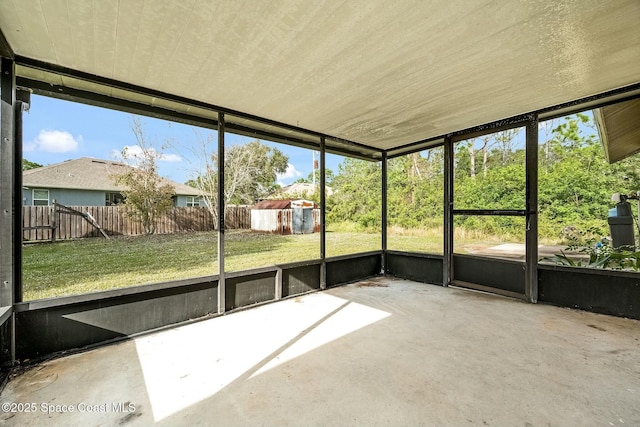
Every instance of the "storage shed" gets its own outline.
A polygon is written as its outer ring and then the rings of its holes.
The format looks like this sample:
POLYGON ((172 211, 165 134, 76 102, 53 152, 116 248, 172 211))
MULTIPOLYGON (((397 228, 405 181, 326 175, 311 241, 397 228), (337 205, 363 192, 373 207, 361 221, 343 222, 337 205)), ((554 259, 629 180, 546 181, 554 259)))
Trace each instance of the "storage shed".
POLYGON ((320 210, 318 206, 315 202, 307 200, 265 200, 254 205, 251 211, 251 230, 264 231, 280 234, 309 234, 320 231, 320 210))

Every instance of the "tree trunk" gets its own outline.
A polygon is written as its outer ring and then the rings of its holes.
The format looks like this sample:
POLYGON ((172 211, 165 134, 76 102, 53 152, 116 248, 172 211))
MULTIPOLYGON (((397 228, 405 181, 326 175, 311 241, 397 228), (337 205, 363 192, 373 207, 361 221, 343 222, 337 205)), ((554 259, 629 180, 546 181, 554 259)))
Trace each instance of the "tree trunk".
POLYGON ((475 158, 476 152, 474 147, 475 139, 472 139, 467 147, 469 152, 470 160, 470 174, 471 178, 475 179, 476 175, 475 170, 475 158))
POLYGON ((486 136, 483 140, 483 144, 482 148, 483 154, 483 177, 487 177, 488 165, 488 158, 489 148, 488 139, 486 136))

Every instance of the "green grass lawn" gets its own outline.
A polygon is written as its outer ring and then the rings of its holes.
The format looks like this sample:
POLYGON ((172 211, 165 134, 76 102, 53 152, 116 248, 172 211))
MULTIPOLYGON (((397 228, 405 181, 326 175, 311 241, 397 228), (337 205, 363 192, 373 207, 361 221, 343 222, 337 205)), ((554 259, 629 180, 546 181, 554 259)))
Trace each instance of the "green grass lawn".
POLYGON ((29 300, 83 293, 175 279, 215 274, 217 269, 216 257, 217 249, 215 233, 192 233, 188 234, 118 237, 110 239, 94 238, 48 244, 35 244, 23 246, 23 288, 24 300, 29 300))
MULTIPOLYGON (((217 274, 217 234, 213 232, 195 232, 179 234, 143 236, 121 236, 108 239, 98 238, 25 245, 23 249, 23 292, 25 301, 97 291, 217 274)), ((225 235, 225 271, 234 271, 307 260, 318 259, 320 255, 320 233, 286 236, 242 230, 228 230, 225 235)), ((382 247, 380 234, 350 231, 330 231, 326 233, 326 257, 378 250, 382 247)), ((408 232, 390 229, 387 248, 393 250, 442 254, 442 231, 438 229, 408 232)), ((486 236, 456 235, 456 242, 462 244, 496 244, 486 236)))
MULTIPOLYGON (((23 295, 25 301, 60 296, 70 295, 172 280, 217 274, 217 236, 215 232, 201 232, 180 234, 144 236, 122 236, 109 239, 95 238, 71 241, 25 245, 23 249, 23 295)), ((259 267, 320 258, 320 237, 318 233, 306 235, 290 235, 286 236, 240 230, 232 230, 225 233, 225 270, 236 271, 259 267)), ((380 238, 378 234, 333 232, 327 232, 327 257, 380 249, 380 238)))

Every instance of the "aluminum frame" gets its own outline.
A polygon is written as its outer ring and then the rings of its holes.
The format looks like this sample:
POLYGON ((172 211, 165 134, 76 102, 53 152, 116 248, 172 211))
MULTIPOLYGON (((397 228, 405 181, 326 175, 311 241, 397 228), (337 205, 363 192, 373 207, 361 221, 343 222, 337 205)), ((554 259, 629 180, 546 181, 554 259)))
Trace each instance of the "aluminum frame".
POLYGON ((387 222, 388 218, 387 214, 388 208, 387 210, 388 170, 387 153, 385 150, 382 154, 381 175, 381 226, 381 247, 382 251, 381 270, 381 274, 384 274, 386 270, 386 263, 385 265, 388 238, 387 233, 387 222))
POLYGON ((525 152, 526 158, 525 175, 526 173, 525 184, 526 214, 525 217, 526 224, 525 245, 525 298, 532 303, 537 303, 538 299, 538 166, 538 151, 539 147, 538 134, 538 122, 537 115, 532 115, 526 125, 526 133, 525 152))
POLYGON ((15 266, 18 261, 16 257, 14 236, 15 230, 15 216, 16 204, 14 204, 16 176, 22 173, 21 167, 18 171, 18 159, 16 155, 16 97, 15 64, 11 59, 2 58, 0 65, 0 97, 0 121, 1 125, 0 136, 0 181, 2 185, 0 192, 0 247, 3 253, 0 259, 0 307, 12 306, 15 302, 15 290, 20 284, 17 279, 15 266))
MULTIPOLYGON (((557 117, 574 112, 635 98, 640 97, 640 83, 594 96, 548 108, 528 115, 514 117, 385 151, 295 127, 189 100, 122 83, 98 78, 102 83, 151 95, 156 95, 175 101, 210 109, 219 119, 198 119, 199 126, 218 129, 218 157, 224 159, 224 137, 226 128, 225 113, 320 137, 321 187, 324 191, 325 169, 325 156, 328 140, 372 151, 379 151, 382 159, 384 180, 382 186, 383 207, 382 262, 384 268, 386 248, 387 181, 386 172, 388 159, 440 145, 445 147, 444 229, 443 286, 452 285, 453 273, 453 218, 455 214, 500 215, 526 216, 525 297, 531 302, 538 301, 538 270, 551 270, 537 265, 537 148, 537 120, 557 117), (505 128, 511 128, 524 123, 527 131, 526 147, 526 210, 455 210, 453 206, 453 142, 474 135, 481 135, 505 128)), ((16 288, 22 284, 16 276, 16 240, 7 236, 15 234, 15 210, 19 203, 6 189, 14 186, 20 173, 20 154, 16 147, 16 82, 15 67, 17 63, 44 69, 77 78, 92 79, 97 77, 58 67, 47 68, 47 63, 26 58, 17 58, 18 62, 6 57, 2 57, 2 132, 0 142, 0 176, 3 180, 0 195, 0 245, 3 249, 3 256, 0 260, 0 303, 8 308, 0 316, 5 322, 14 317, 14 306, 26 311, 44 302, 22 303, 16 305, 16 288)), ((219 261, 220 270, 218 292, 218 313, 224 313, 226 299, 224 283, 224 201, 222 200, 219 218, 219 261)), ((196 120, 196 116, 191 116, 151 106, 119 100, 126 103, 123 108, 140 108, 140 112, 146 115, 160 114, 173 120, 196 120)), ((327 287, 325 225, 325 192, 321 190, 321 210, 322 214, 321 235, 321 288, 327 287)), ((342 257, 345 262, 355 262, 359 259, 378 257, 380 252, 376 251, 371 254, 354 254, 342 257)), ((219 178, 218 185, 224 187, 224 161, 218 167, 219 178)), ((146 291, 142 288, 126 289, 127 295, 142 295, 146 291)), ((115 107, 119 101, 115 98, 104 97, 105 106, 115 107)), ((256 274, 250 270, 226 275, 233 278, 256 274)), ((76 97, 87 93, 75 93, 67 87, 66 96, 78 102, 76 97)), ((71 298, 80 301, 88 296, 82 295, 71 298)), ((109 298, 108 293, 103 296, 92 295, 92 298, 109 298)), ((15 332, 11 349, 15 352, 15 332)), ((492 292, 501 293, 498 289, 487 288, 492 292)), ((242 127, 242 131, 256 131, 242 127)), ((0 54, 8 55, 3 49, 0 54)))
POLYGON ((218 213, 218 239, 217 243, 218 247, 218 272, 219 276, 218 295, 218 314, 224 314, 226 305, 225 282, 225 203, 224 199, 225 189, 225 183, 224 179, 225 173, 225 118, 223 112, 218 112, 218 145, 217 150, 218 162, 218 182, 217 191, 218 213))

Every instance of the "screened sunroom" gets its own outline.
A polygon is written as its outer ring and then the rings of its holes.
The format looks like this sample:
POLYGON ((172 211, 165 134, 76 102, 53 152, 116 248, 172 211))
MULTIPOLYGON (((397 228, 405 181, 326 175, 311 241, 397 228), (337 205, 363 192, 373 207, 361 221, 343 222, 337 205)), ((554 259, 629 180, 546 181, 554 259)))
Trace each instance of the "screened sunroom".
POLYGON ((17 404, 3 420, 36 423, 17 403, 37 399, 38 417, 55 400, 75 413, 53 406, 53 423, 128 422, 179 424, 472 424, 640 422, 633 395, 638 386, 640 295, 639 248, 640 142, 640 3, 630 0, 595 2, 386 2, 326 3, 272 2, 10 1, 0 3, 1 106, 0 187, 0 352, 6 387, 1 398, 17 404), (59 205, 54 194, 89 191, 86 182, 64 168, 66 160, 93 157, 93 175, 130 183, 122 198, 108 188, 91 188, 106 206, 59 205), (156 213, 132 212, 144 170, 198 191, 156 213), (273 221, 312 222, 313 232, 292 234, 251 231, 251 207, 262 201, 309 200, 307 214, 283 207, 273 221), (31 188, 22 181, 24 169, 48 167, 49 182, 31 188), (584 383, 566 378, 568 393, 546 379, 584 373, 584 383), (508 408, 526 406, 525 417, 505 409, 493 392, 503 387, 508 408), (557 396, 573 393, 574 410, 562 412, 557 396), (79 374, 96 393, 72 392, 79 374), (603 368, 575 370, 578 356, 603 368), (96 388, 121 363, 130 367, 96 388), (129 160, 128 175, 113 170, 129 160), (295 184, 309 192, 286 193, 295 184), (230 419, 217 414, 232 405, 230 419), (38 202, 26 206, 24 193, 38 202), (252 389, 265 401, 253 401, 252 389))

